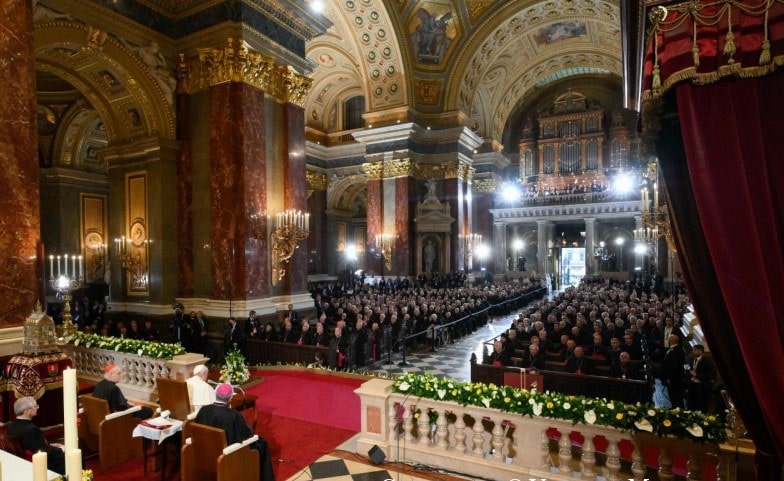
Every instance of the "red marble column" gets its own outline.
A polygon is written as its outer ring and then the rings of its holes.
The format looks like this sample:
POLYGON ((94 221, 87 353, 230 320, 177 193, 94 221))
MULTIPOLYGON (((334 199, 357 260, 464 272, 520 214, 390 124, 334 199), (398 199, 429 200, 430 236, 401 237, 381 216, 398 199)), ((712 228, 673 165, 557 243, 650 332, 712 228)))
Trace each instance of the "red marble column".
MULTIPOLYGON (((282 140, 284 145, 283 153, 284 177, 286 179, 284 191, 284 205, 286 210, 291 209, 306 212, 307 208, 307 189, 305 152, 305 132, 304 109, 295 104, 287 103, 283 105, 284 126, 282 140)), ((307 291, 307 272, 308 268, 307 241, 299 241, 299 246, 290 260, 286 268, 287 274, 284 280, 288 288, 288 293, 299 293, 307 291)))
POLYGON ((369 179, 367 183, 367 220, 365 250, 366 270, 371 272, 376 275, 382 275, 383 260, 370 255, 370 249, 375 247, 375 236, 383 233, 383 179, 369 179))
MULTIPOLYGON (((493 216, 489 214, 489 210, 493 208, 493 193, 481 193, 473 192, 474 212, 481 213, 487 213, 487 215, 478 216, 474 221, 474 233, 482 235, 482 243, 492 245, 493 239, 493 216)), ((477 265, 476 259, 473 265, 477 265)))
POLYGON ((394 275, 407 276, 414 275, 412 252, 412 246, 415 239, 413 220, 415 216, 415 210, 417 202, 416 180, 411 177, 397 177, 395 181, 395 233, 397 237, 394 250, 394 262, 393 269, 394 275))
POLYGON ((0 197, 0 269, 5 278, 0 285, 0 298, 4 304, 0 316, 0 327, 20 326, 32 311, 39 296, 39 288, 36 276, 36 257, 40 254, 37 247, 40 236, 39 191, 39 174, 36 143, 36 106, 35 61, 31 4, 30 0, 4 0, 0 5, 0 63, 3 67, 0 74, 0 81, 6 94, 0 97, 0 160, 0 183, 3 187, 3 193, 0 197))
POLYGON ((264 92, 243 83, 227 82, 210 87, 210 160, 212 216, 212 298, 217 299, 257 299, 267 295, 269 282, 267 244, 267 217, 261 214, 266 206, 266 166, 264 122, 264 92))
POLYGON ((192 140, 190 95, 180 93, 177 98, 178 139, 181 143, 177 166, 177 215, 178 221, 177 226, 178 296, 189 298, 194 296, 194 280, 193 221, 193 212, 192 208, 193 194, 193 163, 191 142, 192 140))

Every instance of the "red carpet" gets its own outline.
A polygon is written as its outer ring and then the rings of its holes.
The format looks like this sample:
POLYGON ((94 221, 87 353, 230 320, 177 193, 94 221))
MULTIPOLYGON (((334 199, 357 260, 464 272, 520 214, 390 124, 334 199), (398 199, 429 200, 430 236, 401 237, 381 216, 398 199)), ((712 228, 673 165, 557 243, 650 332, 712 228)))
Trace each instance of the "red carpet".
MULTIPOLYGON (((247 393, 259 396, 257 403, 258 419, 256 432, 267 439, 270 449, 276 481, 284 481, 325 454, 333 450, 360 430, 360 399, 354 392, 365 380, 311 372, 287 370, 271 370, 252 373, 264 377, 264 382, 246 390, 247 393)), ((143 475, 143 464, 141 459, 129 461, 113 468, 104 474, 100 468, 98 458, 94 457, 85 462, 85 469, 93 469, 95 481, 112 481, 161 480, 161 473, 148 471, 147 476, 143 475)), ((173 464, 170 456, 170 465, 165 480, 170 481, 179 480, 179 472, 173 464)))

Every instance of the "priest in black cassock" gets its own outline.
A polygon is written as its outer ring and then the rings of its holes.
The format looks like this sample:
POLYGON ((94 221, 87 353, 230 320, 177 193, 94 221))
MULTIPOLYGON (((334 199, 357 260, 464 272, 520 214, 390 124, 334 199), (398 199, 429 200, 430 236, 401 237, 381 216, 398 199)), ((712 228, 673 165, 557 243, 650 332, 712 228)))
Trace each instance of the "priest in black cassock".
MULTIPOLYGON (((240 443, 254 435, 252 430, 239 412, 231 408, 229 404, 234 393, 233 386, 224 383, 217 386, 215 390, 216 400, 214 404, 202 407, 195 418, 195 422, 224 430, 226 434, 227 444, 240 443)), ((274 477, 269 450, 266 440, 260 436, 257 442, 250 445, 251 449, 255 449, 259 452, 260 470, 260 481, 274 481, 274 477)))

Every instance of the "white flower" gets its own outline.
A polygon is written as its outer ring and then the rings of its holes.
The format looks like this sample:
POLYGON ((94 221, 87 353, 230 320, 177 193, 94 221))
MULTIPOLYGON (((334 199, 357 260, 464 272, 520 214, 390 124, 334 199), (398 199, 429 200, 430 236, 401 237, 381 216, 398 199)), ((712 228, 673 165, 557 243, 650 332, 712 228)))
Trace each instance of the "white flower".
POLYGON ((608 404, 607 407, 610 410, 614 410, 614 405, 612 402, 608 404))
POLYGON ((142 356, 143 354, 143 349, 138 349, 137 353, 138 353, 139 356, 142 356))
POLYGON ((119 344, 115 346, 114 350, 117 352, 119 352, 121 346, 119 345, 121 344, 119 344))
MULTIPOLYGON (((77 338, 74 342, 74 346, 78 346, 80 342, 79 338, 78 340, 77 338)), ((89 344, 87 344, 88 349, 89 348, 89 344)))
POLYGON ((648 415, 651 416, 655 416, 655 411, 651 409, 650 408, 647 412, 648 415))
POLYGON ((399 390, 404 392, 408 390, 410 388, 410 384, 407 382, 405 381, 399 385, 399 390))
POLYGON ((436 391, 439 399, 443 400, 444 397, 446 393, 446 390, 444 389, 440 389, 436 391))
POLYGON ((642 431, 653 432, 653 428, 652 424, 646 419, 644 418, 634 423, 636 428, 642 431))
POLYGON ((542 403, 537 403, 533 405, 533 412, 536 416, 540 416, 542 412, 542 407, 543 407, 542 403))
POLYGON ((534 405, 535 403, 535 402, 534 398, 530 397, 532 398, 529 398, 529 404, 534 405))
POLYGON ((487 408, 491 407, 490 406, 490 401, 492 401, 488 398, 482 398, 481 403, 487 408))
POLYGON ((584 417, 585 421, 590 425, 594 424, 597 418, 594 410, 590 410, 585 412, 584 417))
POLYGON ((693 436, 699 438, 703 436, 703 431, 702 429, 699 425, 695 424, 690 427, 687 427, 686 430, 693 436))
POLYGON ((563 405, 563 409, 568 410, 572 407, 571 406, 570 403, 566 402, 563 405))

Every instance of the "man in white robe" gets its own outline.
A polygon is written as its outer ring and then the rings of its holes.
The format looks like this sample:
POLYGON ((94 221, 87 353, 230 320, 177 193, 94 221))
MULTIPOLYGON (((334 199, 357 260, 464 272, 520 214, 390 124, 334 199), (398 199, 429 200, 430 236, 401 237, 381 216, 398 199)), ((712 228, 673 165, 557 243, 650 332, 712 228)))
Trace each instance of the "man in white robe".
POLYGON ((202 406, 214 404, 216 398, 214 390, 207 382, 209 370, 205 365, 201 364, 194 367, 193 372, 193 376, 186 380, 188 390, 192 413, 197 413, 202 406))

